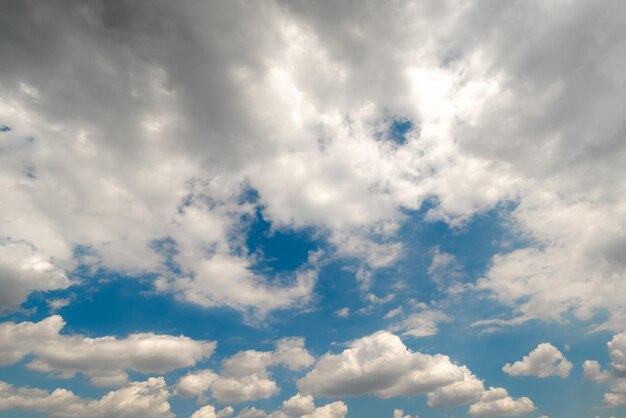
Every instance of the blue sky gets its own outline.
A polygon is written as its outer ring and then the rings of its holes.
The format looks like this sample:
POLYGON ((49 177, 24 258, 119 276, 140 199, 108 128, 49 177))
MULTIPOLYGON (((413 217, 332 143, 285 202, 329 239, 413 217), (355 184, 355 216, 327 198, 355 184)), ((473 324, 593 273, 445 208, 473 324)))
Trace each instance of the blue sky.
POLYGON ((0 192, 0 417, 226 418, 604 417, 626 417, 626 193, 626 153, 621 106, 625 90, 623 48, 626 8, 617 2, 545 4, 402 1, 393 3, 267 1, 262 3, 154 2, 148 7, 124 1, 48 2, 31 0, 4 4, 0 24, 0 192))

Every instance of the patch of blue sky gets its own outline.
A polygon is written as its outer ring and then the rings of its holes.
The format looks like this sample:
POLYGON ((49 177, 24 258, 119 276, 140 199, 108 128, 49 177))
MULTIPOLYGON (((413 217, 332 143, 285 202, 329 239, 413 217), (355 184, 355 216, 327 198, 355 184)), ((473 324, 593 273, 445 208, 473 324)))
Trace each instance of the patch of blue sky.
POLYGON ((407 142, 407 134, 414 129, 414 122, 408 119, 392 119, 387 136, 391 140, 401 145, 407 142))
POLYGON ((262 207, 257 207, 254 218, 249 220, 249 226, 246 243, 249 252, 255 256, 258 262, 255 268, 259 273, 286 272, 292 272, 305 264, 309 257, 310 252, 326 247, 324 241, 309 228, 295 231, 290 229, 278 229, 272 228, 272 224, 263 217, 262 207))

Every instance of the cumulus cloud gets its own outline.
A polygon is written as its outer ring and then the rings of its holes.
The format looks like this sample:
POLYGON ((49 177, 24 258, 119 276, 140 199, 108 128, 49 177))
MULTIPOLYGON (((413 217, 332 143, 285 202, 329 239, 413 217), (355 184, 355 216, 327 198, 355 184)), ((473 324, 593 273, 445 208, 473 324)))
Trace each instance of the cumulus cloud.
POLYGON ((304 339, 291 337, 279 340, 276 344, 276 350, 269 352, 263 352, 252 350, 243 351, 223 361, 221 370, 219 374, 209 370, 201 370, 192 372, 180 378, 176 385, 176 393, 183 397, 199 397, 209 390, 212 397, 221 403, 234 403, 267 398, 277 393, 279 389, 277 383, 272 379, 268 367, 284 366, 291 370, 299 370, 312 364, 315 360, 304 347, 304 339))
POLYGON ((0 235, 0 285, 2 290, 0 294, 0 312, 17 309, 31 291, 45 291, 63 289, 69 287, 72 283, 66 276, 63 269, 57 266, 36 251, 30 246, 23 243, 3 243, 0 235))
POLYGON ((483 391, 483 384, 464 366, 455 365, 445 354, 429 355, 409 350, 397 336, 385 331, 380 331, 372 335, 361 338, 350 343, 350 347, 338 354, 325 354, 309 373, 296 382, 300 392, 317 396, 337 396, 373 394, 381 398, 388 398, 396 396, 406 396, 427 395, 428 403, 432 407, 455 406, 477 399, 483 391))
POLYGON ((257 409, 256 407, 253 407, 249 408, 245 408, 238 414, 236 418, 252 418, 267 417, 267 413, 263 410, 257 409))
POLYGON ((508 392, 503 388, 491 388, 482 394, 481 399, 477 402, 471 405, 469 410, 469 414, 474 417, 512 416, 519 416, 528 414, 536 409, 535 405, 529 398, 525 397, 514 399, 508 395, 508 392))
POLYGON ((348 412, 347 406, 344 402, 338 401, 327 404, 320 407, 315 407, 314 400, 312 396, 304 396, 298 393, 288 400, 284 401, 280 410, 276 410, 268 414, 265 411, 254 408, 248 408, 241 411, 237 418, 251 418, 255 417, 270 418, 345 418, 348 412))
POLYGON ((41 389, 27 388, 16 388, 4 382, 0 382, 0 410, 18 410, 42 412, 52 417, 69 418, 80 416, 92 416, 98 418, 174 418, 168 401, 169 394, 164 378, 150 378, 143 382, 133 382, 115 391, 109 392, 99 399, 93 400, 82 398, 65 389, 56 389, 51 393, 41 389))
POLYGON ((282 406, 284 411, 288 416, 299 417, 307 415, 312 413, 315 409, 314 401, 313 397, 309 395, 305 396, 298 393, 291 398, 283 402, 282 406))
MULTIPOLYGON (((393 418, 412 418, 411 415, 404 415, 404 410, 400 409, 395 409, 393 413, 393 418)), ((413 418, 419 418, 417 415, 413 418)))
POLYGON ((550 376, 557 376, 563 378, 567 378, 573 366, 556 347, 549 343, 541 343, 532 351, 521 360, 512 364, 508 363, 503 366, 502 370, 506 373, 512 376, 535 376, 540 378, 544 378, 550 376))
POLYGON ((61 316, 55 315, 36 323, 30 322, 15 323, 11 322, 0 323, 0 364, 13 364, 28 355, 35 357, 26 365, 30 369, 51 374, 60 378, 69 378, 78 373, 88 376, 91 384, 99 386, 115 386, 124 384, 128 379, 127 369, 142 373, 163 373, 176 369, 195 365, 198 361, 210 357, 217 343, 208 341, 196 341, 184 336, 175 336, 146 333, 132 334, 123 339, 112 337, 89 338, 79 334, 67 335, 59 334, 66 323, 61 316))
POLYGON ((227 407, 217 412, 215 408, 211 405, 207 405, 194 412, 191 416, 191 418, 223 418, 230 417, 234 413, 234 409, 231 407, 227 407))
POLYGON ((612 340, 606 344, 611 358, 611 369, 602 372, 599 362, 594 360, 588 360, 583 363, 584 374, 586 378, 598 383, 605 384, 609 386, 609 392, 604 394, 603 405, 612 407, 626 404, 626 333, 622 333, 614 336, 612 340))

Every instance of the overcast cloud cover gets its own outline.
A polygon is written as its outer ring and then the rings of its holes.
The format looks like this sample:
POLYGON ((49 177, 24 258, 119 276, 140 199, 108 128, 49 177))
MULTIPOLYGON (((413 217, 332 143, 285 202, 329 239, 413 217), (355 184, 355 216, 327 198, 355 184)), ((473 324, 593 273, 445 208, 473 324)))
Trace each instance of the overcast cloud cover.
POLYGON ((0 14, 0 417, 173 417, 368 418, 520 416, 626 416, 626 3, 615 1, 266 1, 2 0, 0 14))

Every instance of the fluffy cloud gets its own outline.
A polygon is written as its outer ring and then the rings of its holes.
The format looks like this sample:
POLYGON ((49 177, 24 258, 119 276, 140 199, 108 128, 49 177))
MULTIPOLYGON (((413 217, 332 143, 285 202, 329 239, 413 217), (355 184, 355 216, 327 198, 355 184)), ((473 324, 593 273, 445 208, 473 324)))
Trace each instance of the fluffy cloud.
POLYGON ((261 352, 252 350, 243 351, 223 361, 221 373, 216 373, 210 370, 201 370, 190 373, 180 378, 176 385, 176 393, 184 397, 200 396, 209 390, 213 398, 222 403, 240 402, 267 398, 277 393, 279 389, 277 384, 271 377, 268 368, 281 365, 293 370, 299 370, 312 364, 315 360, 304 347, 304 338, 283 338, 276 343, 276 349, 271 352, 261 352))
POLYGON ((224 418, 228 417, 232 415, 234 411, 232 407, 227 407, 219 411, 216 411, 215 407, 210 405, 206 405, 193 413, 190 418, 224 418))
POLYGON ((236 418, 250 418, 267 417, 267 413, 263 410, 258 409, 254 407, 250 407, 252 408, 246 408, 241 411, 240 412, 237 416, 236 418))
POLYGON ((528 414, 536 409, 535 405, 529 398, 525 397, 514 399, 508 395, 507 391, 503 388, 491 388, 485 391, 479 401, 470 406, 469 414, 474 417, 513 416, 519 416, 528 414))
POLYGON ((503 366, 502 370, 506 373, 512 376, 534 376, 542 378, 550 376, 557 376, 565 379, 569 374, 573 366, 556 347, 549 343, 541 343, 532 351, 521 360, 512 364, 508 363, 503 366))
POLYGON ((599 5, 568 3, 566 15, 549 13, 550 6, 519 8, 501 4, 489 16, 478 14, 478 7, 467 17, 474 23, 459 30, 469 35, 468 42, 481 49, 481 61, 491 74, 499 74, 498 95, 489 96, 476 116, 475 123, 458 127, 459 142, 462 149, 489 159, 507 163, 526 184, 511 218, 512 227, 529 243, 526 247, 497 255, 478 286, 514 310, 513 321, 502 321, 494 325, 515 325, 531 319, 562 320, 572 313, 580 320, 594 319, 594 314, 606 310, 609 314, 608 321, 599 328, 623 329, 626 307, 619 295, 624 292, 624 240, 626 236, 623 199, 615 198, 625 193, 625 154, 623 143, 624 116, 614 109, 612 103, 618 103, 626 84, 621 74, 626 63, 622 58, 614 58, 624 47, 620 39, 624 31, 621 21, 626 12, 626 8, 620 6, 607 16, 599 5), (499 18, 514 12, 513 23, 499 18), (537 40, 550 38, 549 46, 537 40), (571 35, 574 31, 578 34, 576 42, 571 35), (533 32, 531 38, 521 35, 533 32))
MULTIPOLYGON (((395 409, 393 413, 393 418, 412 418, 411 415, 404 415, 404 410, 400 409, 395 409)), ((419 418, 417 415, 413 418, 419 418)))
POLYGON ((327 404, 320 407, 315 407, 314 400, 312 396, 304 396, 298 393, 291 398, 283 402, 281 410, 277 410, 270 413, 254 408, 244 409, 236 418, 253 418, 257 417, 268 418, 345 418, 348 412, 347 406, 344 402, 338 401, 327 404))
POLYGON ((28 245, 21 243, 3 243, 0 236, 0 285, 2 290, 0 294, 0 312, 17 309, 29 293, 35 291, 47 291, 68 288, 72 282, 66 277, 63 270, 41 255, 28 245))
POLYGON ((584 362, 583 367, 585 377, 595 382, 608 385, 610 391, 604 394, 603 404, 607 406, 617 406, 626 404, 626 333, 622 333, 614 336, 612 340, 606 344, 611 358, 611 369, 606 371, 602 371, 599 363, 594 360, 588 360, 584 362))
POLYGON ((168 400, 169 394, 164 378, 150 378, 144 382, 133 382, 118 390, 109 392, 97 400, 83 399, 64 389, 56 389, 50 393, 44 390, 28 388, 16 388, 4 382, 0 382, 0 410, 8 410, 15 409, 19 410, 43 412, 52 417, 69 418, 80 416, 92 416, 96 418, 173 418, 168 400))
POLYGON ((361 338, 352 342, 349 348, 338 354, 326 354, 318 361, 313 370, 296 382, 301 392, 318 396, 335 396, 373 394, 382 398, 389 398, 395 396, 413 396, 426 394, 430 406, 435 407, 459 405, 479 398, 483 390, 483 384, 466 367, 456 365, 445 354, 429 355, 410 351, 397 336, 385 331, 380 331, 372 335, 361 338))
MULTIPOLYGON (((0 267, 3 309, 15 309, 31 291, 59 289, 70 285, 64 278, 80 261, 133 275, 159 273, 158 289, 203 306, 227 305, 244 312, 262 312, 296 306, 311 300, 318 268, 313 262, 277 279, 254 269, 259 259, 245 247, 246 222, 259 208, 274 228, 314 228, 339 255, 356 258, 373 268, 388 266, 401 256, 404 247, 397 233, 407 215, 427 201, 434 202, 426 217, 459 226, 473 215, 504 202, 517 202, 508 222, 528 245, 498 253, 474 288, 511 307, 513 317, 493 325, 519 324, 531 319, 560 320, 569 312, 586 321, 606 309, 609 320, 599 328, 626 328, 624 259, 626 173, 622 103, 624 88, 624 5, 613 5, 611 14, 600 3, 477 3, 460 7, 456 1, 363 5, 358 1, 311 3, 274 1, 249 7, 158 1, 150 8, 99 0, 68 0, 63 9, 33 0, 10 3, 0 17, 0 50, 4 63, 0 85, 0 123, 12 129, 0 131, 0 213, 1 219, 0 254, 12 253, 0 267), (394 138, 389 129, 400 118, 413 126, 402 138, 394 138), (22 266, 33 257, 47 265, 43 273, 22 266), (175 250, 166 255, 157 243, 168 239, 175 250), (258 201, 242 198, 251 188, 257 192, 258 201), (76 247, 90 250, 89 257, 78 257, 76 247)), ((433 265, 435 276, 446 260, 440 257, 433 265)))
MULTIPOLYGON (((441 68, 438 40, 447 30, 440 15, 425 5, 406 4, 398 8, 376 6, 359 17, 361 38, 326 26, 330 15, 338 27, 352 27, 354 17, 342 7, 325 4, 316 7, 272 2, 245 9, 198 3, 176 4, 160 0, 151 9, 96 0, 81 2, 68 0, 67 14, 36 0, 10 6, 2 15, 3 40, 0 49, 7 63, 0 81, 0 118, 11 130, 3 133, 1 164, 3 235, 37 249, 40 260, 54 260, 67 272, 77 265, 76 245, 91 250, 87 262, 135 276, 147 272, 162 274, 157 288, 203 306, 227 305, 243 311, 253 309, 263 313, 308 301, 314 285, 316 268, 308 265, 278 281, 255 272, 256 257, 244 248, 245 219, 263 207, 263 216, 277 228, 316 227, 340 255, 357 258, 374 268, 389 265, 401 255, 403 247, 395 235, 404 218, 403 209, 418 209, 424 200, 437 196, 439 204, 433 215, 456 221, 516 195, 517 178, 511 176, 504 164, 461 154, 453 138, 454 123, 475 113, 488 80, 466 80, 462 66, 441 68), (399 141, 388 132, 397 118, 407 119, 414 127, 399 141), (380 39, 366 27, 382 20, 393 30, 380 39), (170 239, 176 251, 168 256, 153 244, 170 239), (259 193, 257 203, 240 199, 250 187, 259 193), (443 28, 441 35, 427 29, 432 25, 443 28), (381 62, 389 63, 381 73, 381 62)), ((19 292, 41 288, 41 283, 19 292)))
POLYGON ((125 339, 110 337, 91 338, 80 335, 61 335, 60 331, 66 324, 60 316, 54 315, 36 323, 28 322, 16 323, 10 322, 0 323, 0 352, 3 364, 13 364, 31 353, 35 357, 26 365, 31 369, 52 374, 57 377, 68 378, 79 372, 89 377, 92 384, 100 386, 110 386, 121 385, 128 380, 127 369, 143 373, 162 373, 176 369, 195 365, 197 361, 207 358, 212 354, 216 346, 215 342, 193 340, 184 336, 161 335, 150 333, 131 334, 125 339))

